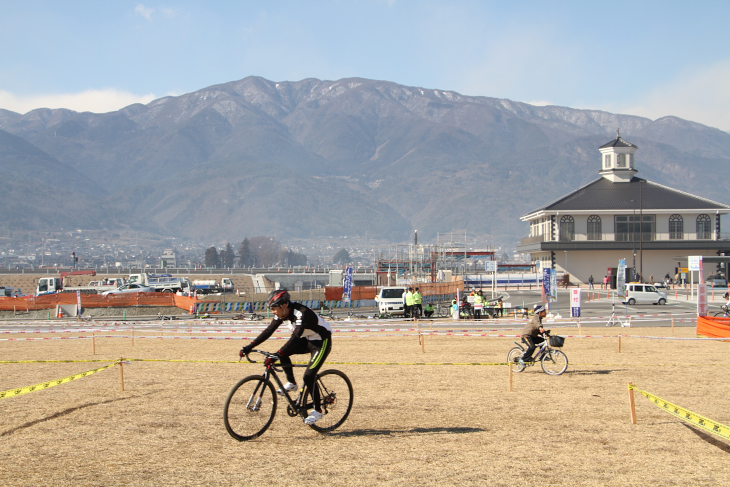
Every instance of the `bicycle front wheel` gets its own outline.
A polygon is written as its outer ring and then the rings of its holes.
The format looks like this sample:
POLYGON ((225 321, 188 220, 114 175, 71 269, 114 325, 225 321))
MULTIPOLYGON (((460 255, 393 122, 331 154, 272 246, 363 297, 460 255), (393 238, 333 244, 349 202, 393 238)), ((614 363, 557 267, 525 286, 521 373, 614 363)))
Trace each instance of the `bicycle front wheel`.
POLYGON ((229 434, 238 441, 245 441, 257 438, 267 430, 273 420, 276 412, 277 398, 271 382, 265 382, 263 377, 255 375, 246 377, 237 383, 230 392, 226 400, 224 408, 224 424, 229 434))
MULTIPOLYGON (((328 370, 318 374, 315 387, 319 387, 321 407, 324 416, 314 424, 308 425, 313 429, 320 432, 332 431, 342 425, 349 415, 353 404, 353 389, 349 378, 342 372, 338 370, 328 370)), ((314 405, 310 390, 305 390, 302 399, 302 409, 307 416, 314 409, 314 405)))
POLYGON ((722 311, 715 314, 714 313, 714 317, 728 317, 728 314, 726 312, 722 311))
POLYGON ((524 352, 525 351, 518 347, 514 347, 509 351, 507 360, 510 365, 508 366, 512 367, 513 372, 518 373, 522 372, 525 368, 525 365, 519 363, 519 359, 523 356, 524 352))
POLYGON ((541 365, 544 372, 550 375, 560 375, 565 372, 568 366, 568 360, 566 355, 562 351, 551 349, 545 352, 541 361, 541 365))

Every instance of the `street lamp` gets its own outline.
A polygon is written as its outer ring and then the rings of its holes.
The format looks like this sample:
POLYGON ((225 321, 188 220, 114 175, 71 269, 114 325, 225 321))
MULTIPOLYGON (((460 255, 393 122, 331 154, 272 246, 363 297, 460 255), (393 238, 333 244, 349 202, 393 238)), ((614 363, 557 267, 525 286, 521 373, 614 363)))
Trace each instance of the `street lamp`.
POLYGON ((632 277, 632 282, 636 274, 636 259, 635 236, 636 214, 636 207, 635 203, 636 203, 634 199, 631 200, 633 207, 633 213, 632 224, 631 229, 632 227, 632 246, 633 256, 632 277))
POLYGON ((640 282, 644 282, 643 267, 643 180, 639 180, 640 196, 640 229, 640 247, 639 251, 640 263, 640 282))

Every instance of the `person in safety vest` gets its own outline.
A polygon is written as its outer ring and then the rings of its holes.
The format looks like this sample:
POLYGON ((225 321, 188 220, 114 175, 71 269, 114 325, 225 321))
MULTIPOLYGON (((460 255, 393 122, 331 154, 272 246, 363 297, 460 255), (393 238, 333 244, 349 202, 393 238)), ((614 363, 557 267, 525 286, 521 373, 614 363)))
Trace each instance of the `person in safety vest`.
MULTIPOLYGON (((275 316, 269 326, 252 342, 241 349, 239 353, 240 357, 247 356, 255 346, 265 341, 285 322, 292 333, 290 339, 282 346, 274 357, 268 357, 264 363, 268 367, 273 366, 278 359, 283 368, 288 381, 283 387, 286 391, 293 391, 298 388, 294 377, 290 355, 310 353, 310 360, 303 377, 303 382, 312 393, 314 408, 308 417, 304 419, 305 424, 312 424, 323 417, 319 387, 314 387, 314 382, 317 374, 331 350, 331 342, 332 328, 323 318, 307 307, 299 303, 291 302, 289 293, 285 288, 270 292, 267 303, 269 308, 275 316)), ((278 394, 283 394, 283 390, 278 390, 278 394)))
POLYGON ((434 312, 434 309, 432 303, 428 302, 429 303, 426 303, 424 310, 424 315, 425 317, 429 317, 433 316, 434 312))
POLYGON ((409 287, 405 294, 405 304, 404 317, 413 317, 413 288, 409 287))
POLYGON ((474 317, 477 321, 481 319, 482 310, 484 306, 484 302, 482 292, 480 289, 474 296, 474 304, 473 302, 474 310, 474 317))
POLYGON ((421 317, 423 312, 422 305, 422 295, 419 288, 415 288, 412 298, 413 304, 412 312, 413 310, 413 316, 417 318, 421 317))

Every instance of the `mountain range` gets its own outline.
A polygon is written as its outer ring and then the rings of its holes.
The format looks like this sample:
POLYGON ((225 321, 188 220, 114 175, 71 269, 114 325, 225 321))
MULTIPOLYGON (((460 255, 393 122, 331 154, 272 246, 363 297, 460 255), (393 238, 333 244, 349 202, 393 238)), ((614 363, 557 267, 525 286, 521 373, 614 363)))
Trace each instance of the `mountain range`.
POLYGON ((166 97, 103 114, 57 109, 38 109, 22 114, 0 109, 0 182, 6 213, 0 220, 1 230, 83 229, 140 230, 210 242, 235 242, 252 235, 273 235, 280 239, 351 235, 394 241, 408 240, 416 228, 423 240, 435 239, 437 233, 465 232, 488 243, 509 244, 527 233, 518 217, 597 178, 600 165, 599 147, 614 138, 619 127, 623 138, 639 146, 635 164, 640 177, 727 204, 726 171, 730 162, 730 133, 671 116, 653 120, 641 117, 554 106, 537 106, 496 98, 467 96, 451 91, 403 86, 390 82, 355 78, 330 81, 307 79, 296 82, 274 82, 256 76, 177 96, 166 97))

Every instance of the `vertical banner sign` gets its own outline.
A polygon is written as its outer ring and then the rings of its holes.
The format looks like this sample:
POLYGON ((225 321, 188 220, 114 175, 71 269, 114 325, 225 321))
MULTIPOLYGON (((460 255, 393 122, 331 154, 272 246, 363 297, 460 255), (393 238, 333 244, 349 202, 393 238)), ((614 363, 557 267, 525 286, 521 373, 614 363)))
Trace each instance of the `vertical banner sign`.
POLYGON ((353 275, 353 267, 347 267, 345 273, 343 288, 342 300, 348 304, 351 300, 352 281, 353 275))
POLYGON ((625 259, 621 259, 618 264, 617 277, 617 284, 618 296, 625 298, 626 296, 626 264, 625 259))
POLYGON ((81 313, 81 292, 79 291, 77 291, 77 317, 79 317, 80 319, 81 313))
POLYGON ((698 316, 707 316, 708 309, 707 300, 707 284, 701 282, 698 285, 697 315, 698 316))
POLYGON ((575 288, 571 290, 571 317, 575 318, 580 317, 581 305, 581 288, 575 288))
POLYGON ((558 289, 557 282, 557 275, 555 270, 551 269, 550 270, 550 292, 551 300, 557 300, 557 293, 558 289))
POLYGON ((550 276, 550 268, 543 268, 542 287, 542 303, 548 303, 550 294, 550 287, 551 283, 550 276))

